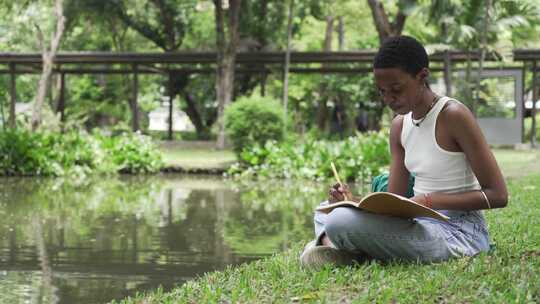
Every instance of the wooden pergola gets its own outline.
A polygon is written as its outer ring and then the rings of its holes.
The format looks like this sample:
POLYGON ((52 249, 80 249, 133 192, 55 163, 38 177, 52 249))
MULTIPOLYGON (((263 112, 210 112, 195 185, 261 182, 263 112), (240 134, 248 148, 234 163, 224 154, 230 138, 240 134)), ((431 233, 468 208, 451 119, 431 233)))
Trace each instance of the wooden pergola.
MULTIPOLYGON (((65 98, 65 76, 69 74, 127 74, 132 75, 132 94, 131 98, 132 124, 134 129, 138 129, 138 101, 138 74, 160 74, 169 77, 169 85, 172 85, 172 75, 179 74, 215 74, 217 57, 215 52, 136 53, 85 52, 79 53, 60 53, 55 56, 53 73, 60 75, 60 91, 57 110, 60 114, 61 120, 64 120, 65 98)), ((371 64, 376 51, 356 51, 352 52, 291 52, 289 73, 348 74, 371 73, 371 64)), ((5 66, 0 70, 0 74, 10 74, 10 97, 9 126, 15 126, 16 76, 23 74, 41 74, 42 55, 38 53, 21 54, 11 53, 0 53, 0 65, 5 66)), ((271 73, 282 73, 285 61, 285 52, 250 52, 237 54, 236 63, 236 73, 259 73, 265 76, 271 73)), ((445 51, 430 55, 430 61, 435 64, 430 69, 443 72, 444 78, 448 88, 451 83, 451 76, 455 63, 462 63, 468 60, 477 61, 480 57, 480 51, 469 52, 463 51, 445 51)), ((538 99, 537 80, 537 62, 540 58, 540 50, 515 50, 514 55, 514 61, 524 63, 518 66, 525 72, 528 64, 532 63, 531 70, 533 74, 533 100, 538 99)), ((171 99, 169 105, 169 138, 172 138, 172 122, 173 104, 171 99)), ((489 55, 486 60, 497 61, 500 59, 489 55)), ((266 77, 262 77, 261 84, 264 91, 266 77)), ((533 115, 533 125, 537 124, 533 115)), ((535 113, 535 106, 533 106, 533 114, 535 113)))
POLYGON ((540 61, 540 49, 529 50, 525 49, 519 49, 513 51, 514 57, 514 61, 519 61, 523 63, 523 71, 525 74, 528 69, 532 72, 532 100, 531 117, 532 121, 531 128, 531 146, 536 148, 536 111, 537 103, 539 95, 538 80, 538 61, 540 61))

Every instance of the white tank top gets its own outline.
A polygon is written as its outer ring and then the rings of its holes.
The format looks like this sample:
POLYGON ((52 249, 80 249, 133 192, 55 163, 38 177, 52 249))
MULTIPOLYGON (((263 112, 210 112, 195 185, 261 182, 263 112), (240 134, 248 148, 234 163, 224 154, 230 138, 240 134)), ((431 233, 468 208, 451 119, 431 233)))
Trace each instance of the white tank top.
POLYGON ((401 143, 405 151, 405 167, 415 176, 414 195, 436 192, 452 193, 473 190, 477 190, 481 188, 463 152, 456 152, 446 151, 438 145, 435 135, 435 129, 438 115, 450 98, 446 97, 441 97, 418 127, 412 124, 412 111, 404 116, 401 137, 401 143))

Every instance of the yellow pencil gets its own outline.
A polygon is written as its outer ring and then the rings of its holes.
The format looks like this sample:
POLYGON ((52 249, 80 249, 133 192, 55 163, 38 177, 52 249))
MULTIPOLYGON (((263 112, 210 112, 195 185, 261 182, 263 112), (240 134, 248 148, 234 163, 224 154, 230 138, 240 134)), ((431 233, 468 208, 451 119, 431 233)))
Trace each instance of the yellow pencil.
MULTIPOLYGON (((338 174, 335 166, 333 162, 331 162, 331 167, 335 178, 340 186, 343 187, 343 185, 340 178, 338 174)), ((343 193, 345 200, 350 200, 346 194, 344 193, 343 193)))

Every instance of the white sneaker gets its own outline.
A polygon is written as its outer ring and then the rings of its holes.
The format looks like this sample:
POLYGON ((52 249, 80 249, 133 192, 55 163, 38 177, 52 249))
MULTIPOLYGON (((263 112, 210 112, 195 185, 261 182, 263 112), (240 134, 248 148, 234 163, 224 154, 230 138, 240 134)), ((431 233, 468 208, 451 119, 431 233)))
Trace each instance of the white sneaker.
POLYGON ((329 246, 323 245, 317 246, 315 240, 308 243, 305 247, 300 257, 300 262, 302 266, 306 268, 319 269, 325 265, 330 264, 337 266, 342 266, 351 265, 359 259, 353 254, 343 250, 339 250, 329 246))

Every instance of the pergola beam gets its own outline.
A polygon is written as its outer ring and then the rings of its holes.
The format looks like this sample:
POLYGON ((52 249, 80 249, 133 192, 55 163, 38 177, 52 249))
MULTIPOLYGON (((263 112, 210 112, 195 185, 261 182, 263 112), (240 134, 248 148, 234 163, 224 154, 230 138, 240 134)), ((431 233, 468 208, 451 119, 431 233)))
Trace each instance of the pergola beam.
MULTIPOLYGON (((95 52, 85 52, 81 53, 58 53, 55 59, 56 66, 52 73, 62 74, 133 74, 133 65, 138 65, 137 74, 160 74, 177 73, 200 74, 215 74, 216 53, 212 52, 139 53, 117 53, 95 52), (157 63, 167 65, 163 67, 156 67, 157 63), (105 67, 96 67, 97 64, 105 64, 105 67), (173 65, 189 65, 178 67, 173 65), (113 65, 120 65, 117 67, 109 67, 113 65), (207 67, 196 66, 201 64, 207 67)), ((325 67, 304 67, 294 66, 289 69, 291 73, 365 73, 371 71, 371 63, 375 54, 375 51, 357 51, 353 52, 291 52, 291 64, 325 64, 325 67), (337 66, 327 66, 331 63, 337 66), (353 65, 348 67, 342 64, 353 65)), ((269 74, 283 64, 284 52, 251 52, 251 53, 237 53, 237 73, 256 73, 269 74)), ((41 54, 37 53, 28 54, 0 53, 0 64, 15 65, 19 68, 0 69, 0 74, 31 74, 40 73, 40 66, 42 61, 41 54), (21 69, 20 65, 29 66, 29 69, 21 69)), ((443 51, 430 56, 431 61, 442 66, 442 70, 451 73, 450 65, 463 62, 467 59, 468 53, 473 60, 478 59, 481 54, 477 51, 468 52, 462 51, 443 51)), ((530 58, 530 51, 517 50, 515 55, 519 58, 530 58)), ((499 60, 499 58, 489 55, 486 60, 499 60)), ((436 66, 433 71, 441 71, 436 66)), ((536 54, 540 59, 540 50, 536 54)))
POLYGON ((540 60, 540 49, 517 49, 513 51, 513 55, 514 61, 535 61, 540 60))
MULTIPOLYGON (((157 53, 121 53, 99 52, 83 52, 81 53, 60 53, 56 55, 54 62, 58 64, 152 64, 160 63, 167 64, 215 64, 217 56, 215 52, 191 52, 157 53)), ((371 63, 376 51, 351 51, 349 52, 292 52, 290 57, 291 63, 371 63)), ((241 52, 237 54, 237 64, 283 64, 285 52, 253 52, 245 53, 241 52)), ((41 54, 37 53, 18 54, 16 53, 0 53, 0 64, 14 63, 37 64, 42 64, 41 54)), ((472 60, 476 60, 480 58, 480 51, 449 51, 450 60, 454 62, 461 62, 467 60, 467 54, 470 54, 472 60)), ((439 52, 430 56, 430 60, 434 62, 444 62, 445 52, 439 52)), ((485 59, 490 60, 501 60, 494 55, 490 55, 485 59)))

